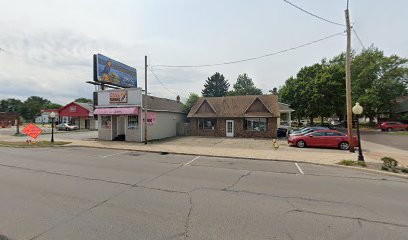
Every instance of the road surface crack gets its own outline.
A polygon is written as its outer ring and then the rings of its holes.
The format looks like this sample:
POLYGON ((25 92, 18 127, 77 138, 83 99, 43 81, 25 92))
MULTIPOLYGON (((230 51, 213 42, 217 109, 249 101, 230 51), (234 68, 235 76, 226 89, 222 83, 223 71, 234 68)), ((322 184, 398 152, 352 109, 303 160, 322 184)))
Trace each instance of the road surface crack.
POLYGON ((228 191, 232 188, 236 186, 240 181, 242 179, 245 177, 249 176, 251 172, 249 171, 246 172, 246 173, 242 175, 230 186, 223 189, 224 191, 228 191))
POLYGON ((187 239, 189 237, 188 232, 189 234, 190 223, 190 219, 193 206, 191 194, 190 196, 190 193, 187 193, 187 194, 189 198, 189 203, 190 205, 188 213, 186 220, 185 227, 184 235, 184 239, 187 239))
POLYGON ((352 217, 337 215, 322 213, 311 211, 296 209, 286 212, 286 214, 289 213, 295 212, 312 214, 321 216, 325 216, 330 217, 347 219, 365 222, 381 224, 386 225, 396 226, 399 227, 408 228, 408 225, 396 223, 385 222, 383 221, 373 220, 357 217, 352 217))

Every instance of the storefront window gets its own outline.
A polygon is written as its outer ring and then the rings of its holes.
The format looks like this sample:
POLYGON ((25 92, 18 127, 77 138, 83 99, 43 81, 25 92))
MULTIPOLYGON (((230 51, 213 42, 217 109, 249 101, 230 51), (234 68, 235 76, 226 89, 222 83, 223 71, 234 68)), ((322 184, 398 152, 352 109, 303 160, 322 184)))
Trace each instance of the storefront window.
POLYGON ((205 119, 207 118, 200 119, 202 118, 198 119, 198 129, 207 129, 214 130, 216 121, 216 119, 211 118, 205 119))
POLYGON ((138 116, 133 115, 129 115, 128 118, 128 129, 138 129, 138 116))
POLYGON ((104 129, 111 129, 112 125, 111 120, 111 116, 102 116, 101 119, 101 127, 104 129))
POLYGON ((244 125, 244 129, 250 131, 267 131, 267 119, 265 118, 245 118, 244 125))

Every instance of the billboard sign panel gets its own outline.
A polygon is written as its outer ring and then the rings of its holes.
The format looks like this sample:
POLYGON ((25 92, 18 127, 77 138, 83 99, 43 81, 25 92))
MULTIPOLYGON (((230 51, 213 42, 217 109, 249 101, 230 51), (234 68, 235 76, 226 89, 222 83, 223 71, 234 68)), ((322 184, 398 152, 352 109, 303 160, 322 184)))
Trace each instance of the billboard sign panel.
POLYGON ((107 57, 101 54, 95 54, 94 57, 94 81, 103 83, 110 84, 122 87, 137 87, 137 73, 136 69, 124 64, 107 57))

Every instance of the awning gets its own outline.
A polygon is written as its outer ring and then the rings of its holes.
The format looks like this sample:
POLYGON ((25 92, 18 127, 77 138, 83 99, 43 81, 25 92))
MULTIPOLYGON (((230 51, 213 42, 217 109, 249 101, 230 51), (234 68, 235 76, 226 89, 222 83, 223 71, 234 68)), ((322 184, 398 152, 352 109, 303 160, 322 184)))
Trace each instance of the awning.
POLYGON ((127 107, 129 108, 99 108, 95 109, 94 114, 99 115, 138 115, 138 108, 136 107, 131 108, 127 107))

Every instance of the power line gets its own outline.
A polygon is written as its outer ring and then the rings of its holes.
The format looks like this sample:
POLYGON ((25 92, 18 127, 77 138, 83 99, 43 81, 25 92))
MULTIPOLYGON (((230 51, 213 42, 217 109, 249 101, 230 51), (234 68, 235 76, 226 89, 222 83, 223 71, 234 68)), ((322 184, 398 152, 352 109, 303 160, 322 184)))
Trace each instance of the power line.
MULTIPOLYGON (((344 24, 338 23, 324 18, 310 12, 290 2, 286 0, 283 0, 283 1, 296 8, 312 16, 329 23, 340 26, 347 26, 344 24)), ((348 3, 347 4, 348 6, 348 3)))
POLYGON ((152 68, 149 69, 150 71, 156 79, 166 90, 172 94, 177 95, 178 95, 178 94, 166 87, 163 83, 157 76, 153 71, 152 68))
POLYGON ((339 35, 343 35, 344 31, 324 37, 317 40, 316 40, 303 44, 290 48, 267 54, 260 56, 249 58, 238 60, 226 62, 210 64, 194 65, 155 65, 152 67, 157 67, 176 68, 194 68, 207 67, 223 65, 227 65, 244 62, 251 61, 276 55, 279 54, 290 51, 310 45, 314 44, 318 42, 323 41, 328 39, 339 35))
POLYGON ((363 48, 363 49, 367 49, 366 48, 364 44, 358 35, 354 27, 352 29, 359 42, 363 48))

